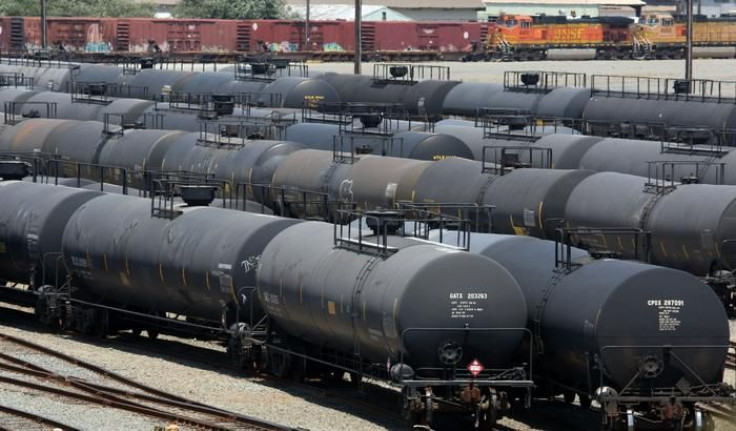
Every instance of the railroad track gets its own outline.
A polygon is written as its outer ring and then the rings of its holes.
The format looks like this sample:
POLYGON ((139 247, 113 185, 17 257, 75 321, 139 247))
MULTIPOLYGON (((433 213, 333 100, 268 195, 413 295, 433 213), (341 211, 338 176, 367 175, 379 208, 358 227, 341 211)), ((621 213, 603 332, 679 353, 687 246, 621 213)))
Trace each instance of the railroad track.
POLYGON ((55 421, 34 413, 9 407, 4 405, 0 405, 0 430, 39 429, 46 429, 48 428, 61 429, 65 431, 79 431, 78 429, 62 423, 55 421))
MULTIPOLYGON (((0 377, 0 383, 21 387, 45 394, 51 397, 60 397, 130 412, 199 429, 216 430, 287 430, 291 428, 264 421, 248 416, 210 406, 153 388, 89 363, 22 339, 5 334, 0 334, 0 344, 7 345, 0 350, 0 369, 3 373, 0 377), (37 365, 21 357, 23 350, 27 354, 38 355, 64 363, 65 367, 76 367, 97 380, 59 373, 37 365)), ((28 418, 37 422, 46 418, 28 418)), ((12 415, 19 416, 21 412, 16 410, 12 415)), ((74 429, 64 425, 61 429, 74 429)))

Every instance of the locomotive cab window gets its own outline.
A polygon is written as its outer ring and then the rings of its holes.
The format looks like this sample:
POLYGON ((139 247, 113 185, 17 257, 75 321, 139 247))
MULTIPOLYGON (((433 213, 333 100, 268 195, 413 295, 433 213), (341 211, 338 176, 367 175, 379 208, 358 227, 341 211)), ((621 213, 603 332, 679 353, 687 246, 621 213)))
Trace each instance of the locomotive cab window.
POLYGON ((532 27, 532 23, 528 21, 523 21, 519 24, 521 24, 521 28, 530 28, 532 27))
POLYGON ((514 27, 517 23, 518 22, 514 19, 510 19, 505 21, 505 25, 508 27, 514 27))
POLYGON ((673 26, 673 20, 671 19, 663 19, 662 21, 662 25, 666 27, 673 26))

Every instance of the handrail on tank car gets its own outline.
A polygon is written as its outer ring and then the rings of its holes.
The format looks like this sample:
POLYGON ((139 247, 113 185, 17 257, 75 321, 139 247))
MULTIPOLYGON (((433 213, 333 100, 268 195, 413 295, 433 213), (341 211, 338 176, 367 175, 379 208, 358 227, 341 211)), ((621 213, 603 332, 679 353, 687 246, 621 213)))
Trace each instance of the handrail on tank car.
POLYGON ((596 250, 596 244, 592 243, 583 243, 582 236, 597 236, 601 237, 605 248, 607 245, 606 236, 611 235, 616 235, 621 249, 623 249, 622 242, 619 235, 632 235, 634 254, 633 259, 645 262, 650 262, 651 258, 651 232, 636 228, 614 228, 559 227, 555 229, 555 267, 570 271, 574 268, 582 266, 582 264, 572 260, 572 251, 574 236, 578 236, 577 241, 580 245, 575 246, 587 250, 593 256, 610 257, 611 251, 603 249, 596 250))
POLYGON ((404 157, 403 138, 396 138, 390 135, 372 134, 361 134, 344 133, 333 136, 333 162, 340 163, 354 164, 359 154, 371 154, 374 148, 368 144, 356 149, 355 143, 356 139, 366 139, 380 141, 381 145, 381 155, 386 157, 398 144, 399 153, 396 157, 404 157), (346 139, 349 143, 349 154, 346 149, 346 139))
POLYGON ((57 118, 57 112, 58 104, 55 102, 29 101, 6 101, 4 104, 4 124, 11 125, 17 124, 25 119, 42 118, 54 119, 57 118), (25 114, 23 112, 23 107, 28 106, 40 106, 45 107, 46 116, 41 118, 41 113, 37 110, 32 110, 25 114))
POLYGON ((358 219, 358 238, 354 239, 352 235, 352 223, 348 223, 347 226, 340 223, 333 223, 333 244, 337 247, 343 247, 349 249, 356 249, 360 253, 371 251, 375 251, 380 255, 386 257, 399 251, 399 249, 388 245, 388 223, 403 223, 403 219, 393 218, 384 218, 374 215, 370 215, 361 211, 347 210, 338 210, 339 219, 347 220, 358 219), (376 243, 364 241, 363 230, 363 219, 366 218, 366 226, 370 226, 369 220, 374 220, 374 225, 379 227, 378 232, 375 233, 376 243), (347 230, 347 236, 344 235, 347 230))
POLYGON ((736 392, 731 385, 723 386, 723 382, 709 384, 682 359, 676 354, 674 350, 715 350, 736 351, 736 347, 732 345, 667 345, 609 345, 600 347, 600 359, 596 362, 599 369, 599 388, 604 387, 605 378, 608 374, 603 358, 606 351, 637 350, 661 350, 663 358, 669 362, 673 360, 683 366, 682 370, 695 378, 700 385, 686 388, 705 391, 705 395, 691 395, 692 391, 687 392, 677 386, 657 389, 647 388, 641 394, 632 386, 643 376, 643 364, 624 387, 615 395, 608 393, 602 393, 597 396, 606 400, 621 402, 647 402, 668 400, 675 396, 679 401, 691 402, 704 401, 736 403, 736 392), (629 391, 632 395, 626 395, 629 391))
POLYGON ((59 158, 51 158, 46 161, 47 165, 47 171, 46 173, 47 179, 54 178, 54 185, 58 185, 59 178, 66 178, 62 174, 64 166, 71 166, 77 182, 77 187, 81 187, 81 182, 82 178, 91 179, 92 175, 82 175, 83 168, 87 168, 90 171, 97 171, 99 177, 100 191, 104 192, 106 172, 119 172, 120 180, 116 180, 121 184, 122 190, 122 194, 127 195, 129 190, 130 176, 127 168, 117 166, 64 160, 59 158))
POLYGON ((662 160, 658 161, 647 161, 648 168, 646 187, 653 187, 658 192, 673 188, 680 184, 697 184, 701 182, 705 174, 712 168, 715 170, 715 178, 712 184, 723 185, 725 178, 725 169, 726 163, 722 162, 700 161, 681 161, 662 160), (689 175, 680 177, 679 181, 675 178, 678 173, 677 168, 688 166, 695 169, 689 175))
MULTIPOLYGON (((393 383, 411 387, 440 386, 452 386, 470 384, 477 386, 497 386, 532 389, 536 386, 532 379, 533 373, 533 366, 534 348, 530 347, 528 354, 528 362, 506 368, 495 369, 487 367, 475 377, 463 367, 457 367, 463 355, 462 346, 459 346, 461 354, 453 363, 447 363, 445 368, 427 367, 417 368, 411 378, 404 379, 402 373, 398 373, 398 379, 392 379, 393 383), (451 377, 439 379, 435 377, 424 378, 418 375, 423 371, 431 374, 439 372, 450 372, 451 377)), ((522 333, 524 338, 530 339, 528 345, 532 346, 533 332, 527 328, 490 328, 484 327, 474 328, 465 326, 465 328, 449 328, 445 327, 423 328, 405 328, 401 334, 401 344, 406 345, 406 335, 414 332, 449 333, 453 332, 460 333, 464 338, 466 343, 470 333, 522 333)), ((405 365, 404 358, 405 351, 401 350, 399 357, 399 362, 393 366, 399 365, 400 369, 405 365)))
POLYGON ((627 139, 656 140, 663 141, 667 135, 668 124, 664 122, 652 122, 638 121, 594 120, 585 119, 580 121, 582 133, 586 135, 627 139))
POLYGON ((13 72, 0 72, 0 88, 4 87, 13 88, 25 87, 26 89, 31 90, 33 87, 34 81, 33 77, 26 77, 23 73, 13 72))
POLYGON ((680 79, 616 75, 591 75, 591 95, 604 95, 608 97, 631 97, 639 99, 644 99, 722 103, 736 103, 736 81, 694 80, 689 81, 680 79))
MULTIPOLYGON (((495 205, 471 203, 444 203, 440 202, 426 203, 417 203, 409 201, 398 201, 395 206, 402 211, 408 211, 410 215, 412 211, 421 211, 422 217, 414 217, 421 219, 431 220, 431 216, 438 213, 447 217, 448 212, 458 213, 455 219, 469 221, 468 226, 475 224, 475 227, 471 231, 481 233, 489 233, 493 231, 492 226, 492 212, 496 207, 495 205), (482 222, 487 222, 487 227, 482 225, 482 222)), ((470 238, 468 236, 467 247, 469 249, 470 238)), ((440 242, 443 242, 441 230, 440 235, 440 242)))
POLYGON ((238 182, 235 186, 235 193, 230 195, 230 207, 237 209, 237 202, 243 202, 242 210, 246 212, 245 201, 250 200, 260 203, 262 212, 265 207, 271 208, 275 214, 285 217, 292 217, 310 220, 316 219, 326 222, 335 220, 339 223, 344 222, 339 220, 336 216, 340 210, 345 209, 355 210, 358 204, 331 200, 328 193, 309 190, 288 186, 277 186, 270 184, 260 184, 248 182, 238 182), (234 206, 232 202, 233 197, 236 201, 234 206), (310 209, 318 208, 316 212, 310 209))
POLYGON ((168 171, 152 172, 148 171, 144 173, 146 180, 146 188, 151 200, 151 216, 154 217, 174 219, 179 213, 174 210, 174 203, 175 197, 181 195, 185 187, 209 187, 213 189, 213 196, 217 197, 215 192, 219 190, 223 208, 227 208, 227 200, 224 191, 228 189, 228 182, 214 179, 212 174, 202 174, 183 171, 168 171))
POLYGON ((542 71, 504 71, 503 84, 505 90, 509 91, 536 92, 547 93, 559 87, 566 87, 583 88, 587 87, 587 77, 586 73, 570 72, 542 71))
POLYGON ((552 169, 552 164, 553 150, 550 148, 531 146, 506 146, 500 147, 488 146, 484 146, 482 150, 482 172, 486 173, 490 172, 503 177, 509 170, 534 167, 534 154, 541 154, 540 168, 545 169, 552 169), (529 162, 522 162, 518 156, 528 151, 528 158, 529 162), (487 153, 493 151, 493 156, 492 165, 487 164, 488 159, 487 153))

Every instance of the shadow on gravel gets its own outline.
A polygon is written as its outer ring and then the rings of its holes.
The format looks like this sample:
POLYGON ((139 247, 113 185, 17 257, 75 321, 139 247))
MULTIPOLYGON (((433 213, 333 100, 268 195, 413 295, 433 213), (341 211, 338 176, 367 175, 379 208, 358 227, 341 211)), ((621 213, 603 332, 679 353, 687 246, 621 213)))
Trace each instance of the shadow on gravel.
MULTIPOLYGON (((192 345, 175 339, 161 338, 153 340, 126 332, 105 338, 101 338, 71 333, 57 333, 58 336, 118 351, 162 359, 169 362, 246 379, 253 383, 279 390, 317 405, 355 416, 390 430, 408 429, 400 417, 400 398, 397 392, 382 386, 368 382, 364 383, 361 390, 357 390, 351 383, 345 380, 340 381, 315 379, 300 383, 263 374, 251 375, 233 369, 227 359, 224 348, 212 343, 207 347, 192 345)), ((511 431, 523 429, 533 429, 553 431, 598 430, 598 416, 596 412, 582 409, 578 406, 565 404, 558 401, 535 400, 529 412, 521 412, 510 415, 514 425, 499 424, 492 428, 496 431, 511 431)), ((36 321, 32 313, 0 307, 0 324, 35 332, 51 333, 45 326, 36 321)), ((467 416, 439 416, 433 424, 433 430, 440 431, 473 430, 473 422, 467 416)), ((243 405, 242 412, 247 414, 247 405, 243 405)))

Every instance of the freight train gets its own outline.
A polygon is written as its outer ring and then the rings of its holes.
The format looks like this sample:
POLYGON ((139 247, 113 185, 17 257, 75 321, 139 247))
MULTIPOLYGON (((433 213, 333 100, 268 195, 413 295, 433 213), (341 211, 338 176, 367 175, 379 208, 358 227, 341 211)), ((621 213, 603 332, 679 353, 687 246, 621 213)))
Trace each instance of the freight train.
MULTIPOLYGON (((244 54, 275 53, 282 57, 312 58, 326 60, 346 60, 351 58, 355 49, 354 36, 354 21, 309 21, 309 37, 303 20, 231 20, 197 19, 103 18, 53 17, 47 20, 47 42, 57 54, 67 54, 67 57, 95 60, 109 60, 117 57, 156 56, 232 59, 244 54)), ((368 57, 389 60, 425 60, 458 59, 472 48, 473 43, 483 40, 494 24, 482 22, 411 22, 367 21, 362 23, 362 50, 368 57)), ((41 23, 39 17, 0 17, 0 53, 22 55, 37 53, 41 48, 41 23)))
MULTIPOLYGON (((1 226, 0 277, 9 282, 31 282, 30 289, 37 297, 37 313, 45 320, 101 335, 118 330, 141 330, 138 318, 160 323, 171 312, 229 339, 228 350, 240 365, 267 367, 279 377, 351 372, 351 378, 379 377, 402 388, 403 412, 410 421, 430 422, 435 414, 446 409, 474 414, 476 426, 487 430, 512 402, 528 406, 534 376, 539 397, 564 393, 567 400, 578 394, 585 408, 593 395, 606 407, 601 413, 607 430, 626 420, 678 428, 713 429, 713 421, 695 404, 736 401, 733 389, 722 382, 729 335, 728 321, 718 301, 696 277, 680 271, 638 263, 606 259, 593 261, 583 250, 573 250, 569 264, 580 267, 566 271, 553 259, 555 244, 529 238, 475 237, 482 245, 471 253, 452 247, 392 234, 390 227, 403 222, 392 212, 367 213, 373 232, 351 235, 328 224, 258 215, 194 205, 177 205, 165 214, 149 199, 16 181, 0 182, 1 226), (503 265, 483 255, 503 256, 503 265), (622 323, 620 315, 639 316, 622 323), (15 217, 20 210, 34 217, 15 217)), ((16 174, 17 163, 0 163, 2 175, 16 174)))

